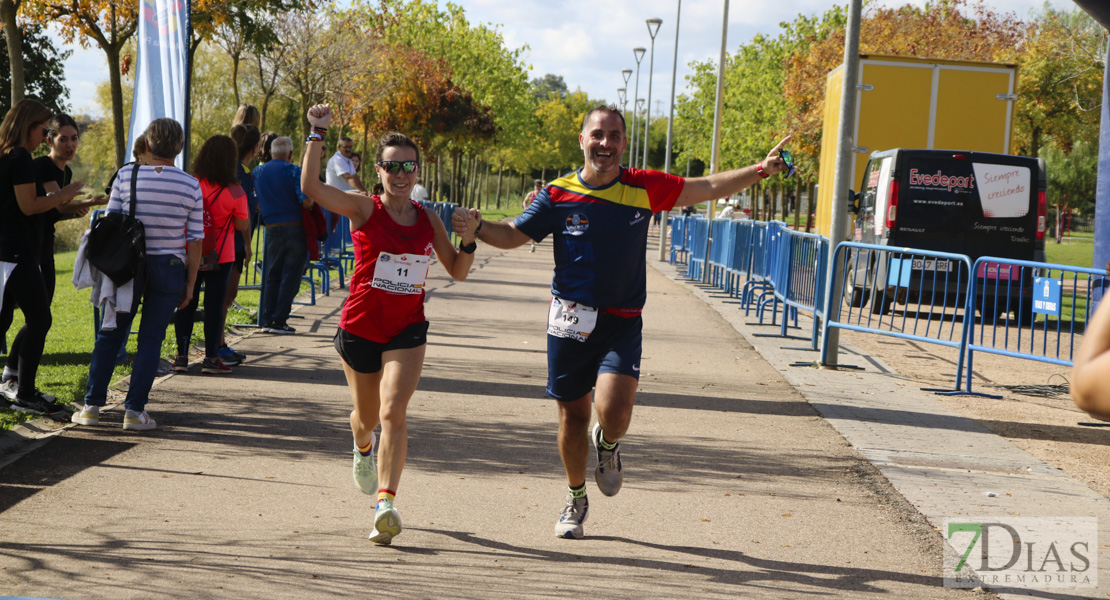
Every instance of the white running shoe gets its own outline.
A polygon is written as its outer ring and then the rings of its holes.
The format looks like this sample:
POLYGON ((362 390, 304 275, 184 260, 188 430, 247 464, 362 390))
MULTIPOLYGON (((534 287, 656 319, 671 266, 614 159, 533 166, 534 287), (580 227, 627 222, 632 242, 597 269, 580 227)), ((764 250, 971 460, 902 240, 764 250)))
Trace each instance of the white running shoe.
POLYGON ((82 425, 99 425, 99 406, 85 405, 71 416, 71 422, 82 425))
POLYGON ((619 448, 619 443, 613 450, 604 450, 601 446, 602 431, 600 423, 595 423, 591 436, 597 453, 597 465, 595 469, 595 481, 600 491, 607 496, 614 496, 620 491, 623 481, 622 465, 619 448))
POLYGON ((568 494, 567 503, 560 517, 555 526, 555 535, 560 538, 573 539, 581 539, 584 535, 583 525, 588 517, 589 508, 588 497, 576 498, 568 494))
POLYGON ((137 413, 131 410, 126 410, 123 423, 123 429, 128 430, 143 431, 156 429, 157 423, 145 410, 137 413))
POLYGON ((371 451, 369 456, 363 456, 356 447, 353 452, 353 478, 358 488, 364 493, 369 495, 378 493, 377 476, 375 462, 376 444, 377 440, 375 435, 372 432, 371 443, 371 451))
POLYGON ((378 501, 375 514, 374 528, 369 537, 370 541, 383 545, 389 545, 392 539, 401 533, 402 527, 401 520, 391 501, 383 499, 378 501))

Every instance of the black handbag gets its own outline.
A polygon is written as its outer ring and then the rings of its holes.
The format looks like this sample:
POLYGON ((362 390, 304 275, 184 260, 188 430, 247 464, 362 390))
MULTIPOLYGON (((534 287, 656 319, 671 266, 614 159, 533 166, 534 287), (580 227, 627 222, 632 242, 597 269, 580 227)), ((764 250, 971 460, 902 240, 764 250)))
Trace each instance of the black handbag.
POLYGON ((86 257, 89 263, 113 281, 116 286, 121 286, 134 278, 145 262, 145 229, 141 221, 135 218, 136 200, 136 187, 139 164, 133 167, 130 188, 130 204, 128 213, 109 213, 101 217, 92 225, 86 248, 86 257))

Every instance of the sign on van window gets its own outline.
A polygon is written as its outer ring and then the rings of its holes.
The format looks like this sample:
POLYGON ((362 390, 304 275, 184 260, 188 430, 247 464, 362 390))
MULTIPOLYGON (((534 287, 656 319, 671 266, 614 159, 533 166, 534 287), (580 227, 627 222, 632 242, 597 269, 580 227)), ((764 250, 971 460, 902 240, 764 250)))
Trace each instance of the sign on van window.
POLYGON ((1028 167, 982 163, 974 163, 973 167, 984 216, 991 218, 1013 218, 1022 217, 1028 214, 1030 206, 1031 171, 1028 167))

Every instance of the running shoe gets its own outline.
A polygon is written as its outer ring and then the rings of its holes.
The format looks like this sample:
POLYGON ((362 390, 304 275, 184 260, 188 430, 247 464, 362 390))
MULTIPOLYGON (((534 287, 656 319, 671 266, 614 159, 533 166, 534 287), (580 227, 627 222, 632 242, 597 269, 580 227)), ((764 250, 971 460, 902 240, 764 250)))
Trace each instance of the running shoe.
POLYGON ((99 425, 99 406, 83 405, 81 409, 74 413, 71 418, 71 422, 82 425, 99 425))
POLYGON ((374 528, 369 537, 370 541, 383 545, 389 545, 392 539, 401 533, 402 527, 400 518, 391 501, 383 499, 378 501, 376 508, 374 523, 374 528))
POLYGON ((296 333, 296 329, 284 323, 272 323, 261 330, 265 333, 284 335, 291 335, 296 333))
POLYGON ((588 498, 584 496, 580 498, 574 498, 572 494, 568 494, 567 503, 560 517, 555 526, 555 533, 557 537, 569 539, 581 539, 584 535, 583 525, 588 518, 589 508, 588 498))
POLYGON ((48 414, 56 411, 58 407, 45 398, 41 392, 37 391, 29 396, 16 396, 12 404, 11 408, 16 411, 39 415, 48 414))
POLYGON ((226 366, 236 366, 244 362, 247 358, 245 354, 241 353, 226 345, 223 345, 218 351, 217 355, 226 366))
POLYGON ((156 429, 157 425, 156 421, 145 411, 137 412, 130 410, 126 410, 122 428, 125 430, 130 430, 143 431, 156 429))
POLYGON ((376 437, 372 432, 371 447, 371 452, 369 456, 364 456, 359 452, 357 448, 353 450, 354 457, 353 462, 353 478, 358 488, 365 494, 376 494, 378 490, 377 479, 377 474, 375 464, 376 437))
POLYGON ((622 465, 619 448, 619 444, 611 450, 604 450, 601 445, 602 430, 600 423, 595 423, 592 436, 597 455, 597 465, 595 469, 595 481, 600 491, 607 496, 614 496, 620 491, 623 481, 622 465))
POLYGON ((177 355, 174 359, 172 365, 172 371, 180 373, 187 373, 189 364, 187 356, 177 355))
POLYGON ((232 369, 223 363, 219 358, 211 359, 206 358, 203 360, 201 372, 205 374, 228 374, 232 373, 232 369))
POLYGON ((18 392, 18 380, 14 379, 9 379, 0 383, 0 396, 6 397, 9 401, 13 401, 16 397, 18 392))

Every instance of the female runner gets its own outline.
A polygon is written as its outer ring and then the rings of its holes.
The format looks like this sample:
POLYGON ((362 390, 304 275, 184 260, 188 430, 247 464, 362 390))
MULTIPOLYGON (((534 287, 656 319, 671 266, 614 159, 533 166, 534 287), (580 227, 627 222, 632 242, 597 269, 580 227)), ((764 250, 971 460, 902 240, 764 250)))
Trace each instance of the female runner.
POLYGON ((375 170, 381 182, 369 197, 357 192, 344 192, 320 181, 319 175, 324 133, 332 118, 329 104, 310 107, 308 119, 312 127, 302 165, 301 184, 303 193, 327 209, 350 218, 356 264, 334 345, 341 356, 354 407, 350 418, 354 441, 354 480, 363 493, 378 495, 370 541, 387 545, 401 530, 401 521, 393 504, 407 451, 406 410, 422 372, 428 326, 423 310, 425 280, 432 251, 453 279, 464 281, 472 264, 478 219, 469 219, 457 252, 439 216, 410 199, 410 193, 417 179, 420 162, 417 145, 400 132, 383 135, 375 156, 375 170), (381 423, 381 441, 375 444, 374 428, 381 423), (378 452, 378 471, 375 470, 373 450, 378 452))

